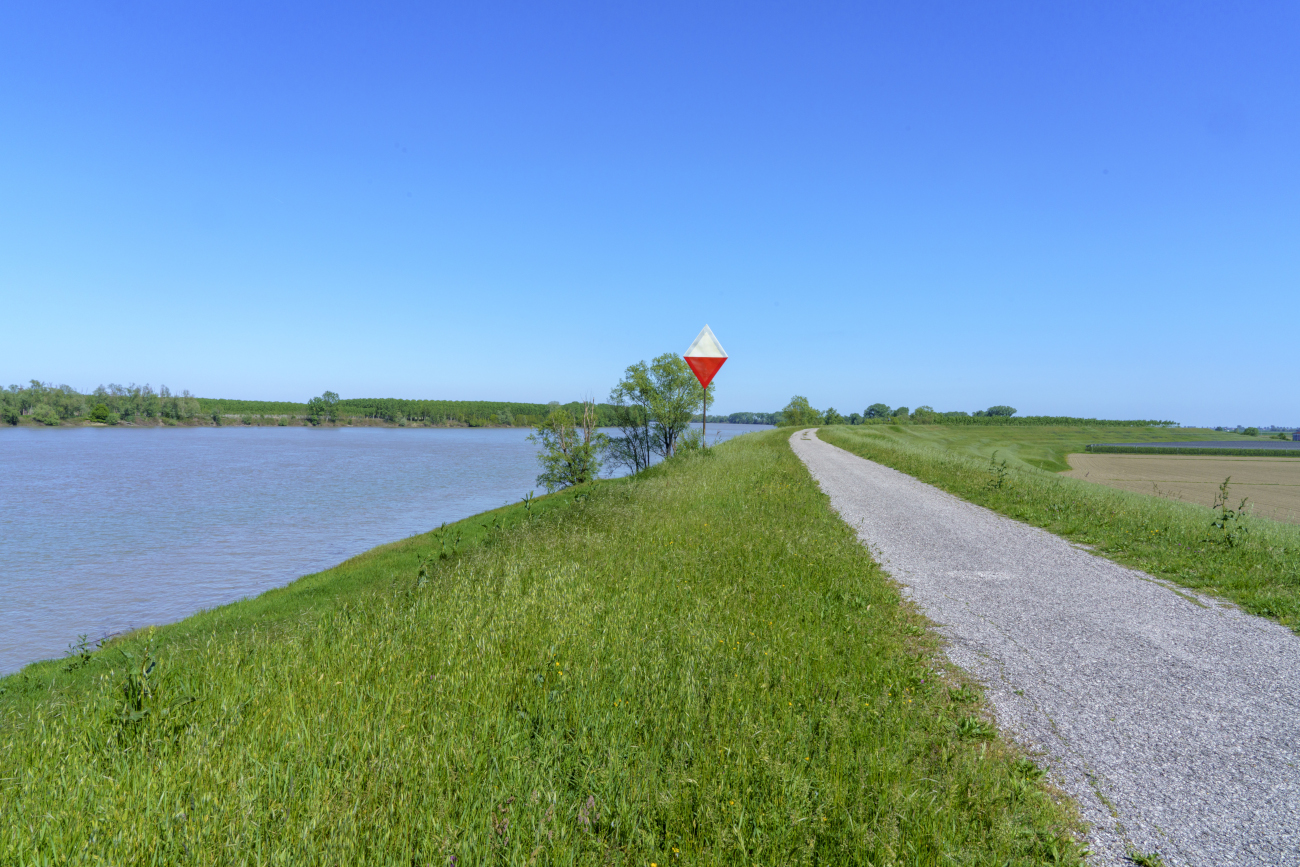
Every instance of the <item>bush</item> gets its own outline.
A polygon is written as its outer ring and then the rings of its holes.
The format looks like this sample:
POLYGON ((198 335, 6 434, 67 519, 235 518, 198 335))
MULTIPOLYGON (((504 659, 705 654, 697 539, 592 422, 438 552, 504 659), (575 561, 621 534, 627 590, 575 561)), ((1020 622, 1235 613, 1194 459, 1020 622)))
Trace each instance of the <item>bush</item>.
POLYGON ((88 417, 93 421, 105 423, 111 413, 110 409, 105 403, 98 403, 91 411, 88 417))
POLYGON ((47 404, 39 404, 33 410, 31 415, 33 419, 47 426, 56 426, 60 424, 59 416, 55 410, 47 404))
POLYGON ((1243 431, 1244 435, 1251 436, 1258 436, 1259 432, 1258 428, 1254 427, 1248 427, 1243 431))

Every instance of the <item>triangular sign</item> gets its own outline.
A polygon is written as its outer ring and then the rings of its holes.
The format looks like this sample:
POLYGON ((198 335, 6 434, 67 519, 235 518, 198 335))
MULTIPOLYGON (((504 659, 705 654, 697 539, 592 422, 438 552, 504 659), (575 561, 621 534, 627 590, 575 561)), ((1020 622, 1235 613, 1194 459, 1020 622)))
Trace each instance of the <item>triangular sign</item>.
POLYGON ((684 355, 685 360, 695 374, 702 387, 707 388, 709 384, 728 357, 708 325, 706 324, 684 355))

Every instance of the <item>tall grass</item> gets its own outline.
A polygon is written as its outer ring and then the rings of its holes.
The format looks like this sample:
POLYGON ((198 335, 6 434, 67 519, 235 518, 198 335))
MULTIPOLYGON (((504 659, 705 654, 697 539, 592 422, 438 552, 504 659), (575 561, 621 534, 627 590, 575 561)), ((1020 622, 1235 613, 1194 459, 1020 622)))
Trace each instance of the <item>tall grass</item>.
POLYGON ((1202 506, 1117 490, 1037 469, 1022 461, 996 463, 937 446, 836 426, 819 429, 818 436, 829 443, 894 468, 961 497, 1017 519, 1089 545, 1111 559, 1195 589, 1222 596, 1254 614, 1270 617, 1300 632, 1300 527, 1246 515, 1232 515, 1224 527, 1223 516, 1202 506))
POLYGON ((117 643, 90 656, 37 665, 0 682, 0 863, 155 864, 1009 864, 1078 863, 1068 809, 1055 801, 1033 764, 997 741, 972 693, 943 668, 935 641, 827 503, 779 432, 750 436, 629 478, 559 494, 379 549, 280 590, 117 643))

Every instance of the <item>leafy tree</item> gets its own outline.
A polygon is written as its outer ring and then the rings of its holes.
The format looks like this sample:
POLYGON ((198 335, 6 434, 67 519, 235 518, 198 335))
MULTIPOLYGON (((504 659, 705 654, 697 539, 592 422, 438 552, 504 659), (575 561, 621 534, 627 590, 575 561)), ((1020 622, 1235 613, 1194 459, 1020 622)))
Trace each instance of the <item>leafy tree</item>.
POLYGON ((900 419, 907 419, 909 416, 909 408, 905 406, 899 407, 893 410, 892 417, 900 419))
POLYGON ((1009 417, 1014 416, 1017 411, 1014 407, 1002 405, 990 407, 982 413, 987 417, 1009 417))
POLYGON ((887 418, 892 416, 892 411, 888 405, 881 403, 876 403, 868 407, 864 412, 865 418, 887 418))
POLYGON ((1259 432, 1258 428, 1254 427, 1247 427, 1243 432, 1244 435, 1251 436, 1258 436, 1259 432))
POLYGON ((648 366, 642 361, 628 367, 622 380, 611 390, 609 401, 613 408, 613 425, 619 429, 621 435, 608 441, 607 452, 611 461, 626 467, 633 473, 649 467, 656 440, 653 429, 654 386, 648 366))
POLYGON ((606 448, 607 437, 596 429, 597 422, 594 404, 583 402, 581 421, 576 421, 572 413, 562 407, 553 408, 545 421, 535 426, 535 432, 527 438, 542 447, 537 459, 543 471, 535 481, 550 492, 561 488, 584 483, 595 479, 601 468, 600 455, 606 448))
POLYGON ((850 414, 848 418, 848 423, 851 425, 856 425, 860 424, 862 420, 862 416, 855 412, 850 414))
POLYGON ((832 407, 826 410, 824 414, 824 424, 828 425, 843 424, 845 421, 842 415, 832 407))
POLYGON ((337 421, 339 409, 339 394, 326 390, 321 396, 311 398, 307 405, 307 418, 314 425, 320 425, 324 419, 333 422, 337 421))
MULTIPOLYGON (((704 393, 693 373, 682 357, 674 353, 665 353, 652 361, 647 370, 649 385, 649 406, 651 421, 651 450, 665 458, 674 454, 678 438, 688 429, 695 409, 703 404, 704 393)), ((709 397, 714 395, 714 387, 710 386, 709 397)))
POLYGON ((111 414, 110 408, 104 403, 98 403, 91 411, 88 417, 93 420, 99 422, 105 422, 111 414))
POLYGON ((782 411, 782 426, 810 426, 822 423, 822 414, 811 406, 807 398, 796 394, 782 411))

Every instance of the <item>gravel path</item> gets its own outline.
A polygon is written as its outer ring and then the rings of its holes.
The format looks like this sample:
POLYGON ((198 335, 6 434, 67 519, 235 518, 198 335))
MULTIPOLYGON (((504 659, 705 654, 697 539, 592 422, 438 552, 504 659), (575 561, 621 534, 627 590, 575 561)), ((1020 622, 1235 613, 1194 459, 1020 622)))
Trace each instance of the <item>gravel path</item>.
POLYGON ((949 641, 948 657, 985 683, 1002 729, 1040 756, 1058 783, 1075 797, 1092 828, 1089 844, 1097 864, 1127 864, 1126 849, 1160 853, 1166 865, 1300 865, 1300 639, 1284 627, 1098 557, 1048 532, 997 515, 888 468, 821 442, 808 430, 794 434, 790 442, 838 511, 949 641))

